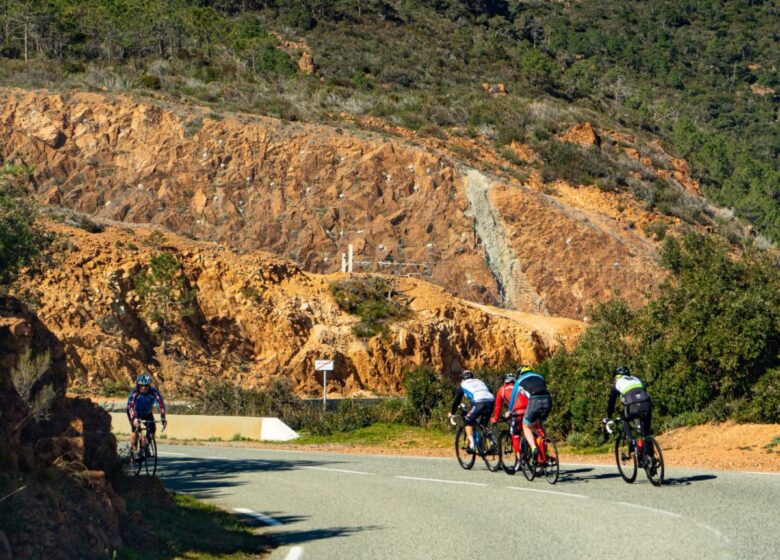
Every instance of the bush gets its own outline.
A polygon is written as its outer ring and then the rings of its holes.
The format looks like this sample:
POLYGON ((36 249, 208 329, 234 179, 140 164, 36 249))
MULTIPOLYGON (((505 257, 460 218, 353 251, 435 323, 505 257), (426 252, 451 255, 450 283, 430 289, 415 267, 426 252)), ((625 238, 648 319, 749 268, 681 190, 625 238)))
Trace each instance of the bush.
POLYGON ((404 410, 404 421, 408 424, 412 425, 427 426, 432 418, 434 410, 454 394, 455 389, 449 383, 427 366, 422 365, 404 373, 404 387, 406 398, 404 410))
POLYGON ((368 275, 353 277, 330 285, 330 289, 341 309, 351 314, 358 315, 362 321, 353 327, 354 334, 361 338, 369 338, 378 334, 386 332, 388 323, 392 321, 401 320, 410 316, 411 312, 394 288, 391 282, 379 276, 368 275))

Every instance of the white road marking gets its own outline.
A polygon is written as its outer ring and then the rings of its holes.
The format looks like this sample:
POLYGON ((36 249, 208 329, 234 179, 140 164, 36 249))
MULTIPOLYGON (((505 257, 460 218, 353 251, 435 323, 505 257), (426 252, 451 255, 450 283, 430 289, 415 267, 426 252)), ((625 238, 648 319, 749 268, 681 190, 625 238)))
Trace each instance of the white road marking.
POLYGON ((299 560, 303 555, 303 548, 300 546, 294 546, 289 552, 286 557, 286 560, 299 560))
POLYGON ((589 499, 591 496, 554 491, 547 490, 535 489, 516 487, 505 487, 512 490, 513 490, 542 493, 549 494, 567 496, 572 497, 589 499))
POLYGON ((279 526, 283 524, 277 520, 265 515, 246 508, 233 508, 233 512, 234 511, 243 515, 254 518, 268 525, 273 526, 279 526))
POLYGON ((187 454, 171 452, 158 451, 158 455, 162 455, 179 456, 185 457, 188 456, 187 454))
POLYGON ((767 475, 780 476, 780 472, 757 471, 756 471, 745 471, 745 474, 763 475, 767 475))
POLYGON ((229 461, 233 459, 223 457, 209 456, 208 456, 204 458, 214 460, 218 460, 229 461))
POLYGON ((682 516, 678 514, 671 512, 659 509, 649 507, 630 503, 626 502, 614 502, 620 505, 642 509, 669 516, 678 518, 682 518, 682 516))
POLYGON ((328 468, 322 467, 304 466, 303 469, 316 470, 335 472, 364 475, 372 475, 373 473, 366 472, 341 469, 328 468))
POLYGON ((698 521, 694 521, 695 524, 710 532, 711 532, 721 539, 727 543, 730 543, 730 539, 723 535, 720 531, 709 525, 698 521))
POLYGON ((489 484, 481 483, 467 482, 463 481, 459 481, 440 479, 427 478, 404 476, 396 476, 396 478, 408 480, 445 483, 478 486, 486 487, 489 484))

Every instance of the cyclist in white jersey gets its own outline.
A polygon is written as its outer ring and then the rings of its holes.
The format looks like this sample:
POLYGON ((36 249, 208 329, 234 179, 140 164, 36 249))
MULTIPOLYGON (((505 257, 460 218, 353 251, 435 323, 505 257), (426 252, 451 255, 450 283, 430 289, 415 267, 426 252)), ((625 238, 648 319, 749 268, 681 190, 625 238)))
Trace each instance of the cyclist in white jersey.
POLYGON ((494 397, 483 380, 475 379, 472 371, 466 370, 461 373, 462 380, 454 399, 449 416, 452 417, 456 412, 464 396, 466 396, 471 402, 471 407, 464 417, 465 429, 469 446, 466 451, 474 454, 473 428, 475 421, 481 418, 487 419, 491 412, 493 407, 494 397))

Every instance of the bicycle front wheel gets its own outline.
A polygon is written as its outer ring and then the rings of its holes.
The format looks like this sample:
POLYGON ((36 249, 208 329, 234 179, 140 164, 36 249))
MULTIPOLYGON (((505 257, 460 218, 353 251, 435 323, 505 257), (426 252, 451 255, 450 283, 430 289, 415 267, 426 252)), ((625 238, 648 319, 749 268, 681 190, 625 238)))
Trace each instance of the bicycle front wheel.
POLYGON ((532 462, 531 449, 524 437, 521 437, 521 469, 525 478, 529 481, 533 481, 536 474, 536 470, 532 462))
POLYGON ((514 451, 511 434, 508 430, 503 430, 499 436, 498 444, 500 456, 500 463, 505 473, 509 475, 514 475, 516 471, 517 461, 514 451))
POLYGON ((615 441, 615 457, 618 469, 622 478, 628 483, 633 483, 637 475, 637 460, 636 453, 630 449, 630 444, 624 433, 621 433, 615 441))
POLYGON ((546 462, 544 466, 544 475, 549 484, 555 484, 559 477, 559 461, 558 457, 557 446, 553 438, 547 436, 544 441, 545 449, 546 462))
POLYGON ((468 438, 465 431, 465 427, 461 426, 458 430, 455 437, 455 451, 458 462, 462 468, 468 470, 473 467, 475 460, 475 454, 467 452, 468 444, 468 438))
POLYGON ((156 441, 154 437, 151 437, 147 442, 147 455, 144 462, 146 474, 149 476, 153 476, 156 474, 157 462, 157 452, 156 441))
POLYGON ((490 471, 495 472, 501 468, 501 456, 499 450, 499 446, 494 433, 493 430, 487 428, 479 427, 481 435, 481 448, 480 450, 482 458, 490 471))
POLYGON ((646 457, 645 470, 648 478, 653 485, 658 487, 662 485, 664 478, 664 462, 660 444, 651 436, 647 436, 644 441, 646 457))

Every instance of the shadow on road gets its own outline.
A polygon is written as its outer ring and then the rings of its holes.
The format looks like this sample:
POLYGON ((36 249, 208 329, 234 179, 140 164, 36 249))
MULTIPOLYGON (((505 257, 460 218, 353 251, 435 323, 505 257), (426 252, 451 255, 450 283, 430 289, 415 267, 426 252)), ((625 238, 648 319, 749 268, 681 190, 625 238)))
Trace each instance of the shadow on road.
POLYGON ((376 530, 381 527, 375 526, 363 526, 361 527, 337 527, 314 529, 295 531, 275 531, 270 535, 274 542, 281 546, 289 546, 311 541, 337 537, 349 536, 351 534, 363 531, 376 530))
POLYGON ((686 476, 687 477, 666 478, 664 481, 664 485, 674 486, 677 485, 690 485, 691 483, 705 481, 715 479, 718 477, 713 474, 700 474, 702 475, 686 476))
POLYGON ((563 483, 586 482, 593 480, 609 479, 612 478, 619 477, 618 473, 611 472, 594 474, 582 474, 585 473, 590 473, 596 469, 593 468, 579 468, 575 469, 561 469, 559 475, 558 484, 563 483))
POLYGON ((219 495, 221 489, 236 487, 247 483, 239 479, 239 475, 247 473, 275 472, 297 470, 304 467, 338 465, 343 462, 336 460, 297 460, 293 461, 283 460, 245 459, 236 460, 220 459, 166 457, 159 462, 158 475, 167 488, 178 492, 187 493, 199 498, 207 498, 219 495))

